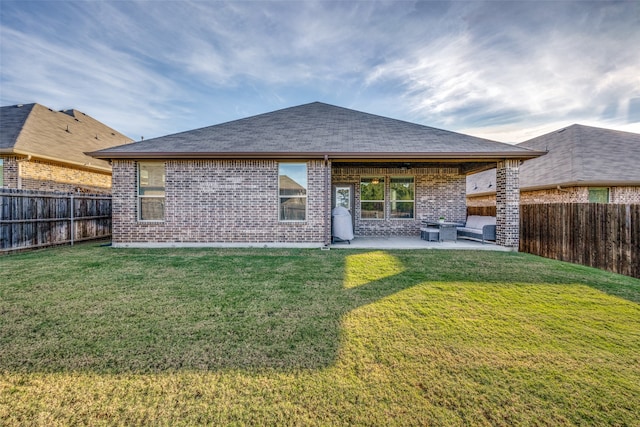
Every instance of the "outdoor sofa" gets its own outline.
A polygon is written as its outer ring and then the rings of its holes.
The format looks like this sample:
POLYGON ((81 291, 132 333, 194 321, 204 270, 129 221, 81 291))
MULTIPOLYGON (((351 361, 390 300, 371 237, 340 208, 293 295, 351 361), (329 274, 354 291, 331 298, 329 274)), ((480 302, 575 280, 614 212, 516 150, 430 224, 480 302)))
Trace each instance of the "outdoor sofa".
POLYGON ((483 244, 486 240, 492 241, 496 241, 496 217, 492 216, 487 216, 471 215, 467 217, 465 225, 457 228, 457 236, 460 238, 469 238, 482 240, 483 244))

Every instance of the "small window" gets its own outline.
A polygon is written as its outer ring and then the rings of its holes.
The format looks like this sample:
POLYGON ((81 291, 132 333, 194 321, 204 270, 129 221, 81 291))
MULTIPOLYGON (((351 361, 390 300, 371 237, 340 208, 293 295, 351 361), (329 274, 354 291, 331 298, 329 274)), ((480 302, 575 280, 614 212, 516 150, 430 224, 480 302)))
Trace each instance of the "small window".
POLYGON ((138 169, 138 178, 139 220, 144 221, 164 221, 165 190, 165 163, 140 163, 138 169))
POLYGON ((3 161, 5 159, 0 158, 0 187, 4 186, 3 185, 4 170, 3 161))
POLYGON ((281 163, 279 166, 279 221, 306 221, 307 186, 307 167, 306 163, 281 163))
POLYGON ((588 199, 590 203, 609 203, 609 188, 603 187, 593 187, 588 189, 588 199))
POLYGON ((384 219, 385 217, 384 211, 385 199, 385 186, 384 177, 362 177, 360 185, 361 203, 361 211, 360 215, 362 219, 384 219))
POLYGON ((396 219, 413 219, 414 217, 415 193, 414 188, 414 177, 390 177, 390 202, 391 206, 390 213, 391 218, 396 219))
POLYGON ((343 207, 351 211, 351 187, 347 186, 339 186, 335 188, 335 207, 343 207))

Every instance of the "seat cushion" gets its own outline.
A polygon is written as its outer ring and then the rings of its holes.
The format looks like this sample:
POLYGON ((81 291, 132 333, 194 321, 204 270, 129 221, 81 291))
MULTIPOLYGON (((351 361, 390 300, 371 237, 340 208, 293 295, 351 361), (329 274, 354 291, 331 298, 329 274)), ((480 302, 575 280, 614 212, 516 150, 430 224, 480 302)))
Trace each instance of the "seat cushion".
POLYGON ((475 229, 479 229, 481 230, 483 226, 488 225, 496 225, 496 217, 490 216, 485 216, 471 215, 467 218, 467 222, 465 224, 465 228, 475 229))

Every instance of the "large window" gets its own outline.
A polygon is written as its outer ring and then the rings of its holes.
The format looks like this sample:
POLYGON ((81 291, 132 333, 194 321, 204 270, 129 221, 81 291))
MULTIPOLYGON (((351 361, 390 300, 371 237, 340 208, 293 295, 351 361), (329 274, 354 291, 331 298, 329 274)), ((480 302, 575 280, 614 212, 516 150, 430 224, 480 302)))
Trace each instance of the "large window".
POLYGON ((605 187, 592 187, 588 189, 588 199, 590 203, 609 203, 609 188, 605 187))
POLYGON ((139 220, 144 221, 160 221, 164 220, 165 188, 165 163, 153 162, 155 163, 140 163, 138 169, 138 184, 139 214, 139 220))
POLYGON ((363 177, 360 184, 361 202, 361 219, 384 219, 385 217, 384 211, 385 199, 385 188, 384 177, 363 177))
POLYGON ((390 217, 396 219, 414 219, 414 214, 415 195, 414 186, 414 177, 390 177, 390 217))
POLYGON ((306 221, 307 184, 307 167, 306 163, 279 163, 279 219, 282 221, 306 221))

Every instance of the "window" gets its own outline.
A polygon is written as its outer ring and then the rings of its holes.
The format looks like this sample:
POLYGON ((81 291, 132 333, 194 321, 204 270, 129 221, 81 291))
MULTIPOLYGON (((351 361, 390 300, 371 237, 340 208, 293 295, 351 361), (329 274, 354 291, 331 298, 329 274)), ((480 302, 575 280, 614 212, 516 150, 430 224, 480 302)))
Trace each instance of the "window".
POLYGON ((360 184, 361 202, 361 219, 384 219, 385 191, 384 177, 363 177, 360 184))
POLYGON ((306 163, 281 163, 279 166, 279 221, 306 221, 307 184, 307 167, 306 163))
POLYGON ((4 186, 3 185, 3 169, 4 171, 3 164, 3 160, 5 159, 0 158, 0 187, 4 186))
POLYGON ((390 217, 396 219, 414 219, 414 204, 415 200, 414 181, 414 177, 391 177, 390 180, 390 217))
POLYGON ((609 203, 609 188, 603 187, 593 187, 588 189, 588 201, 591 203, 609 203))
POLYGON ((144 221, 160 221, 164 220, 165 184, 165 163, 140 163, 138 169, 138 178, 139 220, 144 221))
POLYGON ((351 211, 351 186, 337 186, 335 189, 335 207, 341 206, 351 211))

